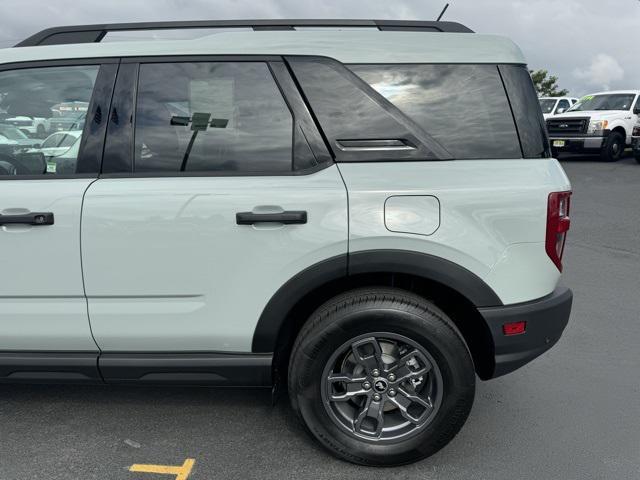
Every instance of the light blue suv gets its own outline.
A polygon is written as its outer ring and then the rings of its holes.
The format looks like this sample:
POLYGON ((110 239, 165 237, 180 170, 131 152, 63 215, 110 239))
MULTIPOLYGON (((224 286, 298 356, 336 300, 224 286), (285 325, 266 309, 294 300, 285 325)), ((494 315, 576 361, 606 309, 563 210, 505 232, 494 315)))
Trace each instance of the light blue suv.
POLYGON ((0 150, 0 381, 279 386, 287 388, 293 407, 317 441, 340 458, 366 465, 398 465, 429 456, 447 444, 464 424, 473 403, 476 377, 485 380, 511 372, 549 349, 561 336, 571 311, 572 291, 559 285, 564 245, 569 226, 570 182, 550 151, 542 114, 523 56, 517 46, 502 37, 475 34, 460 24, 445 22, 282 20, 77 26, 46 30, 0 53, 0 110, 12 116, 51 116, 58 105, 87 105, 84 125, 69 137, 80 138, 77 149, 46 156, 41 148, 0 150), (212 29, 210 34, 192 40, 113 42, 113 32, 170 28, 212 29))

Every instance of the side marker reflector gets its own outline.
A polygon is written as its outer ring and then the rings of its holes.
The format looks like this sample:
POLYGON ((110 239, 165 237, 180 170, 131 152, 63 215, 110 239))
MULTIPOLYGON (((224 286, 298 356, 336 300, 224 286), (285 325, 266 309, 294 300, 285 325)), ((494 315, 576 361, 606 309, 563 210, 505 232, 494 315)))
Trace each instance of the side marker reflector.
POLYGON ((510 336, 517 335, 525 333, 526 329, 526 321, 519 321, 521 322, 516 322, 504 324, 502 328, 504 336, 510 336))

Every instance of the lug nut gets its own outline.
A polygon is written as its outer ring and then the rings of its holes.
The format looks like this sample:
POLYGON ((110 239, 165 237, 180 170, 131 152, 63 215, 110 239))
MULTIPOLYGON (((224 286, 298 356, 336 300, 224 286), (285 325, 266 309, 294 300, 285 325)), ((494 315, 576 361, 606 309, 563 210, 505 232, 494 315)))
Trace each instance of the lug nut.
POLYGON ((371 388, 371 384, 367 381, 362 384, 362 386, 365 390, 369 390, 371 388))
POLYGON ((390 389, 388 392, 389 397, 394 397, 396 395, 396 391, 394 389, 390 389))
POLYGON ((378 369, 374 369, 371 373, 373 377, 378 377, 380 373, 378 369))
POLYGON ((391 373, 388 376, 388 380, 392 382, 396 380, 396 378, 395 374, 391 373))
POLYGON ((374 401, 378 402, 379 401, 381 400, 381 396, 380 395, 376 393, 373 397, 374 401))

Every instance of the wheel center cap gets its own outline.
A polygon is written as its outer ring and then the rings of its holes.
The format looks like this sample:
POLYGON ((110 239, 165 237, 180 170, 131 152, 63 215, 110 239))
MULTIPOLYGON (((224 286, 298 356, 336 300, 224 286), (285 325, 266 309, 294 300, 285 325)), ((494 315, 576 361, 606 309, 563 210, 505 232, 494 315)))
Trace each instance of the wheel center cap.
POLYGON ((374 388, 377 392, 382 393, 383 393, 387 390, 388 386, 386 381, 382 379, 377 379, 374 384, 374 388))

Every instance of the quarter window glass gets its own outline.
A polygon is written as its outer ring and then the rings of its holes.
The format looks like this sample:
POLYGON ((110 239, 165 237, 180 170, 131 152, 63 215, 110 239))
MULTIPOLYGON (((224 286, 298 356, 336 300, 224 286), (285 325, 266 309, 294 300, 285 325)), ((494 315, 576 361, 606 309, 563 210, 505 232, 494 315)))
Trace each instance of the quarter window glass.
POLYGON ((140 68, 135 127, 135 172, 210 172, 215 171, 264 172, 283 172, 292 170, 293 118, 266 64, 259 62, 210 62, 186 63, 141 64, 140 68))
POLYGON ((458 159, 520 158, 522 154, 508 100, 496 66, 492 65, 355 65, 349 66, 353 71, 414 121, 458 159))
POLYGON ((0 176, 15 175, 41 175, 72 174, 76 172, 79 149, 88 108, 100 66, 86 66, 54 67, 27 69, 0 72, 0 176))
POLYGON ((524 158, 550 158, 550 149, 544 119, 530 73, 525 66, 513 65, 501 65, 499 68, 508 94, 516 123, 522 147, 524 158))
POLYGON ((336 61, 328 59, 289 57, 289 62, 329 142, 338 161, 368 161, 452 158, 447 151, 415 123, 344 66, 336 61))
POLYGON ((558 106, 557 111, 562 110, 566 111, 567 110, 570 108, 570 104, 568 100, 560 100, 558 104, 558 106))

